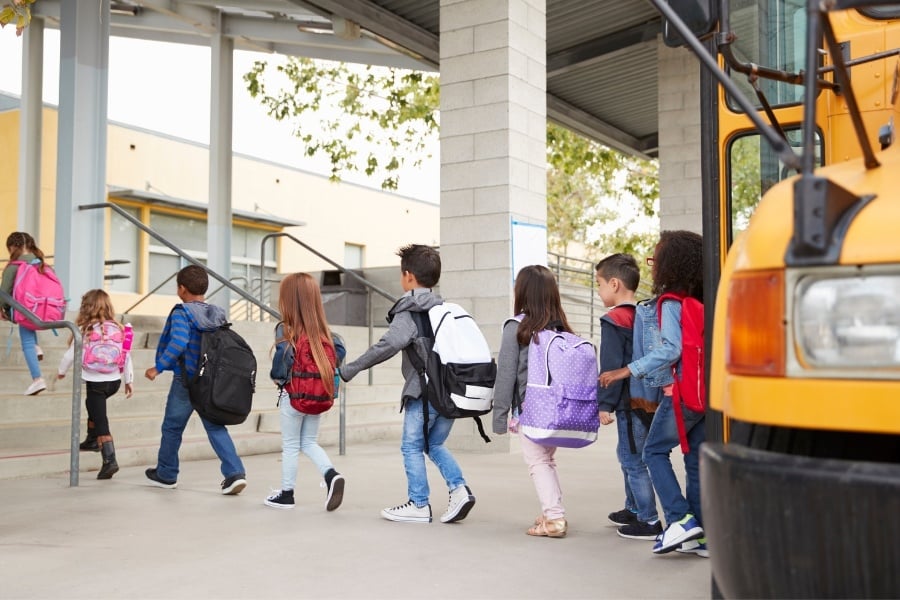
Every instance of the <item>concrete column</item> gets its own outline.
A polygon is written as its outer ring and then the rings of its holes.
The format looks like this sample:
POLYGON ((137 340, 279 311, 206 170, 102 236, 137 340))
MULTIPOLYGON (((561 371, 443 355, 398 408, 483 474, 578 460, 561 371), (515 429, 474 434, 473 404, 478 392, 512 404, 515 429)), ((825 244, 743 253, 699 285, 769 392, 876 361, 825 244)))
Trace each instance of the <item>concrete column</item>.
POLYGON ((29 232, 37 241, 42 239, 39 220, 41 196, 42 103, 43 53, 44 27, 43 20, 35 18, 25 30, 22 59, 22 82, 19 157, 17 226, 19 230, 29 232))
POLYGON ((77 310, 78 302, 85 291, 103 286, 104 265, 105 215, 103 210, 79 211, 78 205, 106 202, 106 185, 108 60, 110 11, 109 0, 69 0, 61 3, 59 111, 54 264, 70 300, 70 310, 77 310))
POLYGON ((659 160, 660 192, 660 230, 684 229, 702 233, 701 208, 702 204, 700 94, 700 66, 692 53, 685 48, 669 48, 660 39, 658 51, 659 160))
MULTIPOLYGON (((441 250, 443 269, 440 285, 441 295, 464 306, 475 315, 495 353, 499 348, 501 324, 511 315, 513 289, 511 220, 545 226, 546 218, 546 0, 440 0, 441 156, 441 250)), ((454 444, 478 450, 487 448, 465 419, 454 428, 454 444)), ((497 437, 487 450, 507 450, 509 436, 497 437)), ((546 258, 546 243, 536 254, 546 258)), ((490 430, 490 417, 484 421, 490 430)))
MULTIPOLYGON (((232 194, 233 84, 233 40, 220 33, 212 36, 211 59, 211 99, 209 187, 208 238, 207 242, 208 256, 208 266, 214 271, 227 279, 231 277, 232 194)), ((226 287, 212 298, 211 302, 228 309, 230 302, 230 292, 226 287)), ((211 278, 210 292, 219 288, 221 283, 211 278)))

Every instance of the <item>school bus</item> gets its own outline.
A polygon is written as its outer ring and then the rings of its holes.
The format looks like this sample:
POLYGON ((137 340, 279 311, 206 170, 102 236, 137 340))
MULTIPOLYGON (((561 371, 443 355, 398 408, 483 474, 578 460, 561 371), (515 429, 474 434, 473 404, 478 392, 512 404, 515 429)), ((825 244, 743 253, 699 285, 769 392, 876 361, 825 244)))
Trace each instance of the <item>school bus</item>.
POLYGON ((714 597, 900 597, 900 142, 896 141, 900 66, 900 3, 828 0, 651 0, 664 17, 666 43, 689 46, 707 68, 700 82, 705 186, 703 197, 708 362, 708 441, 701 449, 701 491, 714 597))

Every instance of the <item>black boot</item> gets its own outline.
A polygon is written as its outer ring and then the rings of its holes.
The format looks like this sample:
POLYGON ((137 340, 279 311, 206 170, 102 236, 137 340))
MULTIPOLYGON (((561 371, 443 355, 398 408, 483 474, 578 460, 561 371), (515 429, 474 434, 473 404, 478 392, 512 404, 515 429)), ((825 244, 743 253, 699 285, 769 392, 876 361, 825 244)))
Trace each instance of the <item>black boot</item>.
POLYGON ((78 445, 81 451, 92 451, 96 452, 100 451, 100 446, 94 433, 94 423, 89 420, 87 426, 87 434, 85 440, 78 445))
POLYGON ((103 462, 100 471, 98 472, 97 479, 111 479, 112 477, 119 469, 116 459, 114 444, 111 440, 102 442, 100 450, 103 462))

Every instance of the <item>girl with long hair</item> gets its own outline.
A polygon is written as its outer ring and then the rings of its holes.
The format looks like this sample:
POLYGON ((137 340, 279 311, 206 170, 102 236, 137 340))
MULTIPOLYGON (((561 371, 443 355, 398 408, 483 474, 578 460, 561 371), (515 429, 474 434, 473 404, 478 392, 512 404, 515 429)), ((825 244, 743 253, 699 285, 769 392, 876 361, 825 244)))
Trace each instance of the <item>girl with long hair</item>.
MULTIPOLYGON (((119 470, 107 413, 107 399, 117 393, 124 378, 126 398, 131 398, 133 391, 133 368, 130 350, 130 342, 126 336, 126 328, 118 321, 109 294, 101 289, 91 289, 83 295, 76 322, 82 334, 82 378, 86 385, 85 401, 88 419, 86 439, 79 445, 82 450, 101 452, 102 464, 97 479, 110 479, 119 470)), ((69 346, 60 363, 57 378, 63 379, 75 360, 73 339, 70 339, 69 346)))
POLYGON ((334 344, 326 318, 320 290, 314 278, 306 273, 295 273, 286 276, 279 286, 279 309, 283 320, 276 329, 276 348, 271 376, 280 386, 279 399, 282 435, 282 476, 281 489, 272 493, 264 502, 267 506, 286 509, 295 508, 294 491, 298 469, 297 460, 301 452, 311 460, 323 477, 326 490, 326 510, 331 511, 339 507, 343 498, 344 478, 334 468, 327 454, 317 442, 321 413, 330 408, 334 394, 336 359, 334 344), (321 393, 312 398, 292 386, 298 380, 292 377, 295 363, 304 362, 314 365, 314 370, 310 373, 321 393))
MULTIPOLYGON (((528 376, 528 352, 532 338, 545 328, 573 333, 563 310, 558 287, 553 273, 546 266, 530 265, 521 269, 516 277, 514 287, 514 315, 522 315, 521 321, 508 320, 503 329, 494 391, 493 422, 493 433, 504 434, 511 429, 508 418, 512 406, 518 406, 524 398, 528 376)), ((539 445, 523 435, 520 439, 524 460, 528 467, 542 510, 530 528, 525 532, 529 535, 561 538, 567 534, 567 523, 555 458, 557 447, 539 445)))
MULTIPOLYGON (((7 238, 6 245, 9 255, 9 261, 3 271, 0 287, 3 291, 12 294, 19 265, 12 262, 19 261, 36 264, 39 271, 43 273, 45 265, 45 255, 37 246, 33 237, 29 233, 16 231, 10 234, 7 238)), ((46 389, 46 384, 42 376, 39 363, 43 358, 43 353, 37 343, 37 332, 19 323, 18 329, 23 353, 32 381, 23 395, 35 395, 46 389)), ((0 300, 0 318, 7 320, 12 320, 11 306, 7 303, 0 300)))

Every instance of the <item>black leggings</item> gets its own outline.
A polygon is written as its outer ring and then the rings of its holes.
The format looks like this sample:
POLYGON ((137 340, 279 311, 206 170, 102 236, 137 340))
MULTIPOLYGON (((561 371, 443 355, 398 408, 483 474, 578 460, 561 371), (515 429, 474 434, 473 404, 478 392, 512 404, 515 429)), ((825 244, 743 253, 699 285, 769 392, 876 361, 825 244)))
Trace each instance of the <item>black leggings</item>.
POLYGON ((108 381, 98 382, 86 381, 86 396, 85 401, 89 421, 94 422, 94 436, 100 436, 110 435, 109 424, 107 414, 107 399, 116 393, 119 389, 121 384, 121 380, 108 381))

